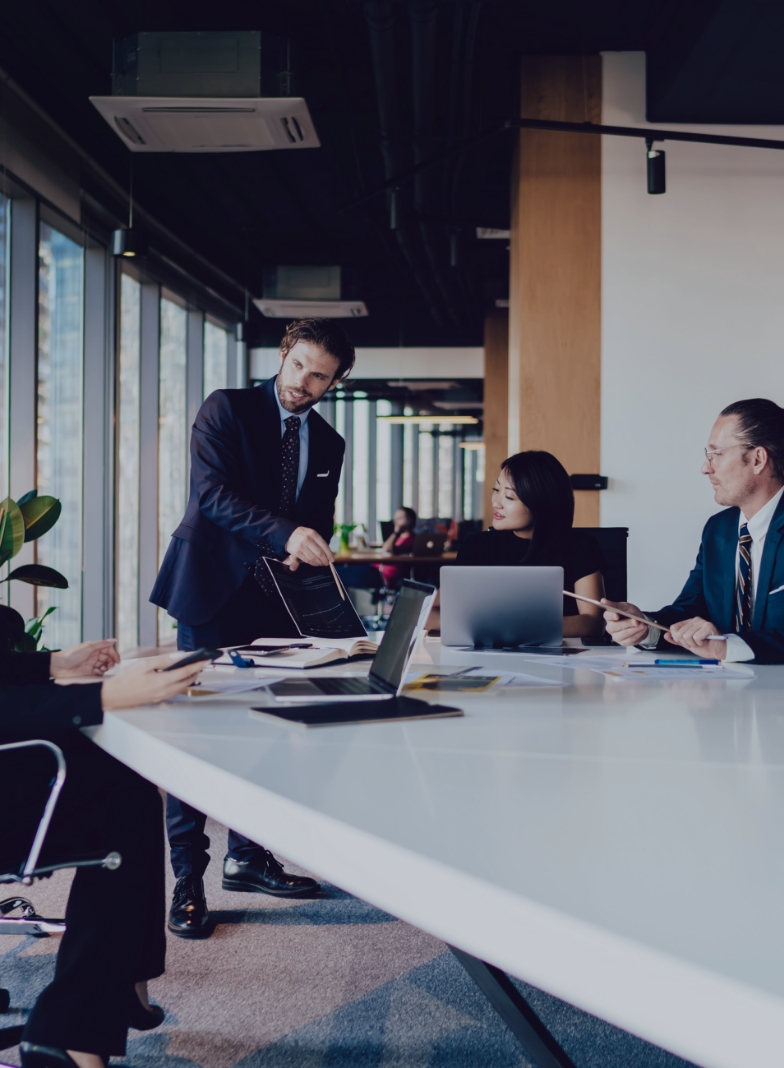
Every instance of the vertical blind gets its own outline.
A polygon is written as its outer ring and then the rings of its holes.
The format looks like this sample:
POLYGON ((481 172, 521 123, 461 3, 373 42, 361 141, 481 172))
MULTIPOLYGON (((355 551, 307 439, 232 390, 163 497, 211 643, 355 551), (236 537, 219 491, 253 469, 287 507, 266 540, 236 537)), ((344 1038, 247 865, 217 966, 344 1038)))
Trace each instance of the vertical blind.
POLYGON ((141 331, 141 284, 124 272, 120 284, 119 335, 117 369, 117 459, 116 485, 117 491, 116 556, 115 560, 117 637, 120 651, 125 652, 139 646, 139 595, 140 445, 141 331))
POLYGON ((50 494, 62 500, 62 511, 58 524, 35 545, 38 562, 52 567, 64 574, 70 584, 67 591, 38 586, 36 601, 39 616, 50 607, 57 608, 47 623, 47 646, 54 648, 63 648, 81 641, 82 601, 83 398, 84 299, 84 252, 81 246, 42 221, 39 234, 38 348, 37 371, 37 488, 40 494, 50 494))

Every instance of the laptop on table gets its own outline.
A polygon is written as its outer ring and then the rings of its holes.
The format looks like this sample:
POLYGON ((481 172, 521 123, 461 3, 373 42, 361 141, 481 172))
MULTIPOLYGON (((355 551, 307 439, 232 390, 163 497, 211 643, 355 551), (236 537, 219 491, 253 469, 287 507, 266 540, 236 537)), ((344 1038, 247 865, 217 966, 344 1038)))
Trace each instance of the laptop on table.
POLYGON ((550 566, 466 566, 462 567, 446 566, 440 570, 441 592, 441 640, 443 645, 481 649, 555 648, 562 654, 564 572, 562 567, 550 566))
POLYGON ((381 642, 371 665, 368 678, 315 677, 288 679, 271 684, 268 688, 277 701, 302 702, 389 700, 399 695, 404 683, 406 671, 418 637, 426 622, 436 591, 433 586, 405 579, 401 586, 381 642))

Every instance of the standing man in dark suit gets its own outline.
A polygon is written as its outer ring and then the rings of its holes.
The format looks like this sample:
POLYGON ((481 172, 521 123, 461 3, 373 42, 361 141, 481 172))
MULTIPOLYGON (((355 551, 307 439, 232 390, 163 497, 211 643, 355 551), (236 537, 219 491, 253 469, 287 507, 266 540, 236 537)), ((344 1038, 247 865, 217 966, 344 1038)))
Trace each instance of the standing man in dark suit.
POLYGON ((709 477, 717 503, 727 508, 708 519, 694 568, 676 602, 646 617, 671 628, 668 634, 613 613, 612 606, 641 614, 634 604, 605 602, 610 608, 605 614, 608 632, 619 645, 666 648, 669 641, 701 657, 762 663, 784 663, 784 409, 768 399, 754 399, 734 403, 723 409, 712 430, 701 472, 709 477))
MULTIPOLYGON (((329 319, 309 319, 290 323, 281 344, 281 365, 277 376, 256 389, 217 390, 204 401, 192 430, 190 496, 185 515, 173 535, 151 595, 151 601, 167 610, 178 622, 178 647, 184 650, 246 644, 260 637, 295 637, 297 632, 261 558, 278 557, 295 569, 302 562, 321 567, 335 560, 329 548, 345 442, 312 408, 327 391, 334 388, 353 368, 354 349, 342 328, 329 319)), ((167 801, 167 828, 176 882, 168 929, 181 937, 207 937, 212 931, 203 888, 203 875, 209 860, 204 814, 170 795, 167 801)), ((223 888, 292 897, 315 892, 316 881, 288 874, 268 850, 230 830, 223 872, 223 888)))

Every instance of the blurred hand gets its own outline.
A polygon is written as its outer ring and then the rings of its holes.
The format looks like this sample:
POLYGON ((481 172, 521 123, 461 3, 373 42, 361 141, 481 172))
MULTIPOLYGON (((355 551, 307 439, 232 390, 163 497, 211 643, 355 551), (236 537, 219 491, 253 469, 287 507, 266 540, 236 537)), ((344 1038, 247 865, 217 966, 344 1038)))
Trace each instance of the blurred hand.
POLYGON ((727 643, 723 641, 706 641, 707 636, 721 633, 713 624, 699 617, 695 617, 672 625, 669 632, 665 637, 670 643, 680 646, 701 657, 717 659, 725 659, 727 652, 727 643))
POLYGON ((116 639, 108 639, 84 642, 69 649, 52 653, 50 661, 51 676, 55 678, 97 675, 100 676, 121 660, 116 650, 116 639))
POLYGON ((165 701, 182 692, 196 680, 198 676, 209 664, 209 660, 168 671, 160 670, 170 666, 174 661, 167 655, 142 659, 115 675, 109 677, 102 683, 101 698, 104 711, 116 710, 165 701))
POLYGON ((611 610, 615 608, 641 616, 645 615, 637 606, 627 602, 612 602, 602 597, 602 603, 610 609, 603 614, 606 625, 606 630, 611 636, 614 641, 623 646, 630 646, 638 644, 648 636, 648 625, 635 620, 627 618, 611 610))
POLYGON ((326 566, 335 560, 335 556, 331 551, 327 543, 315 530, 305 527, 297 527, 292 533, 285 546, 285 550, 289 554, 283 562, 292 570, 296 570, 300 562, 304 562, 313 566, 326 566))

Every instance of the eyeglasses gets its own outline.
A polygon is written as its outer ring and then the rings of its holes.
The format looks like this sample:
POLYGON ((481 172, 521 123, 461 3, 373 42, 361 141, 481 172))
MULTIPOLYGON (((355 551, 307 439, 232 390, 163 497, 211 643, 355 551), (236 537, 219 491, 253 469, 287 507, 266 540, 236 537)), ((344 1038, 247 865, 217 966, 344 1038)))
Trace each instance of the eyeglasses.
POLYGON ((720 449, 710 449, 706 447, 704 448, 704 452, 706 460, 709 464, 713 464, 716 460, 720 460, 724 452, 735 447, 740 447, 746 449, 752 449, 757 447, 750 443, 736 443, 736 444, 720 449))

